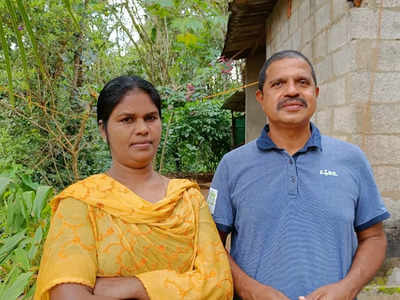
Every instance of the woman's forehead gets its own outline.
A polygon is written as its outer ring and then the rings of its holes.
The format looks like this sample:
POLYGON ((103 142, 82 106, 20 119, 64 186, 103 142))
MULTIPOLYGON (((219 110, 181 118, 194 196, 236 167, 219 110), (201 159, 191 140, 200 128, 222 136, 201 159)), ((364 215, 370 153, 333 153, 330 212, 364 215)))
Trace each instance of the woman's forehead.
POLYGON ((133 90, 135 91, 130 91, 124 95, 120 102, 118 103, 113 112, 113 113, 118 114, 122 112, 139 114, 137 113, 143 113, 147 114, 153 112, 159 112, 156 106, 151 99, 150 95, 145 92, 138 90, 133 90))

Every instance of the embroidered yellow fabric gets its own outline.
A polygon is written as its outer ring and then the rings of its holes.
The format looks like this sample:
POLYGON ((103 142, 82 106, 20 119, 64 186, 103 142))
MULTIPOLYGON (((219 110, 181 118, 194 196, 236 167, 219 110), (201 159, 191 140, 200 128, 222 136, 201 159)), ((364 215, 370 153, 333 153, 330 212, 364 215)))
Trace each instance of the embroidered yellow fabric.
POLYGON ((45 244, 39 272, 34 300, 49 300, 49 290, 56 285, 62 283, 78 283, 93 287, 97 277, 136 276, 141 280, 151 299, 163 300, 188 299, 233 299, 233 286, 228 260, 205 201, 196 184, 188 180, 170 179, 165 198, 154 204, 143 199, 115 180, 104 174, 97 174, 70 186, 54 198, 51 203, 53 213, 50 228, 45 244))

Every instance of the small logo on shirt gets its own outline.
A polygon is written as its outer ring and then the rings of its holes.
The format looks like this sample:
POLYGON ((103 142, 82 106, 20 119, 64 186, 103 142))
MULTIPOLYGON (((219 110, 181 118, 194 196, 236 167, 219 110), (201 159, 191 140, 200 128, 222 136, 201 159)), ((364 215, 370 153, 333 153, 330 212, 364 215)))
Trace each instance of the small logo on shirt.
POLYGON ((215 213, 214 212, 217 198, 218 190, 214 189, 215 188, 211 188, 210 187, 208 196, 207 201, 211 214, 215 213))
POLYGON ((325 169, 326 170, 320 170, 320 175, 329 176, 333 176, 337 177, 339 175, 335 172, 337 171, 333 171, 325 169))

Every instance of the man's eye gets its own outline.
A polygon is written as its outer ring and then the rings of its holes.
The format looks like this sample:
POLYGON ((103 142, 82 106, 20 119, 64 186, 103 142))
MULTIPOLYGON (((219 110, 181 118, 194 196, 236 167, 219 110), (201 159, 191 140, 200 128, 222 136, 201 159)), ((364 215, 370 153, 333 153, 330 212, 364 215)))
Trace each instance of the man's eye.
POLYGON ((272 85, 272 87, 280 87, 282 84, 282 82, 278 81, 279 82, 274 82, 272 85))
POLYGON ((300 84, 303 85, 308 85, 308 80, 304 79, 303 79, 301 81, 300 79, 300 84))

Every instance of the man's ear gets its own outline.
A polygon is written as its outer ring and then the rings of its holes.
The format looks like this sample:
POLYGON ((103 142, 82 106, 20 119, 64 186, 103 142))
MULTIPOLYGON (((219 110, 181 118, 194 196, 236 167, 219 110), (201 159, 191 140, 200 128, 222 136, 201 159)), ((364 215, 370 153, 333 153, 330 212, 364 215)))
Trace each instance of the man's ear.
POLYGON ((256 99, 260 104, 261 106, 263 103, 263 93, 259 88, 256 92, 256 99))
POLYGON ((107 143, 107 137, 105 125, 103 121, 101 120, 100 119, 98 123, 99 129, 99 131, 101 135, 103 140, 107 143))
POLYGON ((316 86, 315 91, 316 98, 318 98, 319 94, 319 87, 317 87, 316 86))

